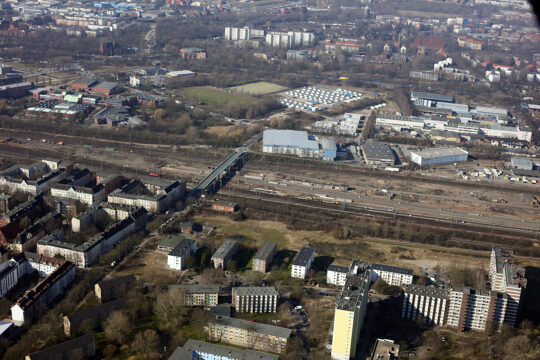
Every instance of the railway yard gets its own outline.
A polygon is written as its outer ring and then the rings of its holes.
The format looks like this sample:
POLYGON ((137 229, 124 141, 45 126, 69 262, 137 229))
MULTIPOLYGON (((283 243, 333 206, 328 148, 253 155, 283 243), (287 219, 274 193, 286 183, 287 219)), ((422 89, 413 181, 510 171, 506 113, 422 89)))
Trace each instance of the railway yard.
MULTIPOLYGON (((280 161, 280 157, 262 156, 252 153, 250 159, 232 180, 220 190, 221 197, 234 196, 277 203, 285 203, 360 216, 376 217, 444 227, 508 235, 523 236, 537 241, 540 230, 540 221, 537 208, 531 206, 531 201, 539 195, 538 184, 512 184, 480 183, 425 176, 411 172, 392 173, 342 165, 314 161, 294 162, 280 161)), ((145 175, 151 172, 170 178, 184 177, 192 188, 227 156, 230 150, 224 149, 177 147, 158 145, 119 143, 91 139, 89 144, 82 145, 80 141, 89 142, 89 139, 69 139, 61 146, 54 142, 44 142, 34 137, 13 133, 10 142, 0 144, 0 156, 13 162, 31 162, 44 157, 62 158, 95 170, 133 175, 145 175)))

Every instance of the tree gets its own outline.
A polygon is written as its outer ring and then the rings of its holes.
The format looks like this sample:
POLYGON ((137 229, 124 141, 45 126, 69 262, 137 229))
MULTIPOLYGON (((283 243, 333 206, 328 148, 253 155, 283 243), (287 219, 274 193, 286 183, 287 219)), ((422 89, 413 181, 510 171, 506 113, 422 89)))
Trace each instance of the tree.
POLYGON ((151 329, 148 329, 143 332, 140 332, 136 334, 133 342, 131 348, 135 350, 137 354, 143 355, 145 359, 149 359, 157 354, 159 350, 160 346, 160 341, 158 336, 155 330, 151 329))
POLYGON ((158 294, 154 307, 154 313, 159 321, 163 328, 173 328, 181 325, 186 321, 185 316, 186 318, 187 311, 184 305, 185 303, 185 292, 180 289, 172 289, 158 294))
POLYGON ((104 324, 104 329, 106 337, 111 341, 121 344, 125 343, 129 338, 132 332, 132 324, 125 312, 121 311, 116 311, 111 314, 104 324))
POLYGON ((118 347, 112 344, 109 344, 105 346, 102 352, 103 355, 105 360, 109 360, 113 359, 114 356, 118 350, 118 347))

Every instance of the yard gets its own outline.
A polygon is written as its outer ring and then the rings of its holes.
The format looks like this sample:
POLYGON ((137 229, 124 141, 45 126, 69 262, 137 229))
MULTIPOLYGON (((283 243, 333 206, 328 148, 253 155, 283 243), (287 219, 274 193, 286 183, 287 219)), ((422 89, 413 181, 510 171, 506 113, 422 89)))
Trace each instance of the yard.
POLYGON ((226 105, 247 104, 254 102, 254 98, 248 96, 228 93, 219 89, 215 88, 207 87, 190 87, 181 90, 181 96, 207 103, 211 105, 221 107, 226 105))
POLYGON ((287 87, 272 83, 264 81, 259 81, 257 82, 249 83, 242 85, 227 88, 227 90, 243 94, 247 94, 255 96, 265 95, 287 90, 287 87))

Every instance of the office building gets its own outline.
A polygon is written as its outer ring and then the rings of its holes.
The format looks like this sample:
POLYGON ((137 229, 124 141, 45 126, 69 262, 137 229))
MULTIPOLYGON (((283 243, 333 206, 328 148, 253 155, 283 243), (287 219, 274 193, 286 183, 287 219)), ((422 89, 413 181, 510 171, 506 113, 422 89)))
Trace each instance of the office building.
POLYGON ((350 268, 350 273, 340 294, 337 299, 334 319, 332 343, 331 358, 338 360, 348 360, 356 357, 356 350, 366 311, 368 302, 368 296, 371 274, 371 270, 367 262, 357 261, 353 261, 350 268))
POLYGON ((427 324, 442 325, 446 324, 446 320, 448 315, 449 299, 449 295, 447 290, 420 285, 406 285, 403 298, 401 318, 407 320, 415 322, 419 319, 427 324))
POLYGON ((315 250, 311 248, 303 247, 302 248, 296 257, 293 263, 291 270, 291 277, 296 278, 305 279, 309 270, 310 269, 315 257, 315 250))
POLYGON ((253 261, 253 270, 265 273, 269 270, 272 262, 273 258, 277 252, 277 243, 269 241, 266 241, 255 255, 253 261))
POLYGON ((411 161, 421 166, 438 165, 457 162, 462 162, 467 161, 468 157, 468 152, 460 148, 454 147, 447 148, 433 148, 421 150, 414 151, 410 151, 411 161))
POLYGON ((209 340, 219 342, 232 344, 258 350, 280 354, 285 352, 288 340, 292 332, 290 329, 239 319, 227 317, 219 317, 219 316, 210 320, 204 328, 209 340))
POLYGON ((171 289, 178 289, 183 292, 184 301, 184 305, 189 306, 201 306, 207 308, 219 305, 218 304, 219 296, 219 286, 217 285, 189 284, 187 285, 169 285, 168 288, 171 289))
POLYGON ((227 262, 231 260, 233 256, 237 253, 238 245, 236 241, 232 240, 225 240, 212 256, 211 260, 215 269, 219 269, 226 270, 227 262))
POLYGON ((344 286, 346 281, 347 275, 349 272, 349 267, 336 265, 333 264, 328 267, 327 274, 327 284, 331 284, 339 286, 344 286))
POLYGON ((412 284, 413 276, 413 270, 411 269, 397 267, 393 266, 378 264, 372 264, 372 273, 371 281, 374 282, 379 279, 383 280, 390 285, 399 286, 405 285, 412 284))
POLYGON ((186 261, 188 257, 194 255, 197 249, 197 244, 196 240, 192 239, 184 238, 168 255, 167 263, 170 268, 178 270, 183 270, 186 266, 186 261))
POLYGON ((232 302, 237 312, 258 313, 275 313, 277 310, 277 306, 279 299, 279 292, 273 287, 263 287, 237 287, 232 289, 232 302))

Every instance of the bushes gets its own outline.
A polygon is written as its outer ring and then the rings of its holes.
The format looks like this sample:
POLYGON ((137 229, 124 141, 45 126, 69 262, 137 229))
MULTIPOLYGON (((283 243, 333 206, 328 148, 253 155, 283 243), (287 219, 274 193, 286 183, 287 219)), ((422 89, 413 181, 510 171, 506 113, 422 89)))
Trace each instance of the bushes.
POLYGON ((396 297, 401 295, 401 289, 399 286, 395 286, 387 284, 384 280, 380 279, 377 279, 371 288, 380 294, 394 296, 396 297))

